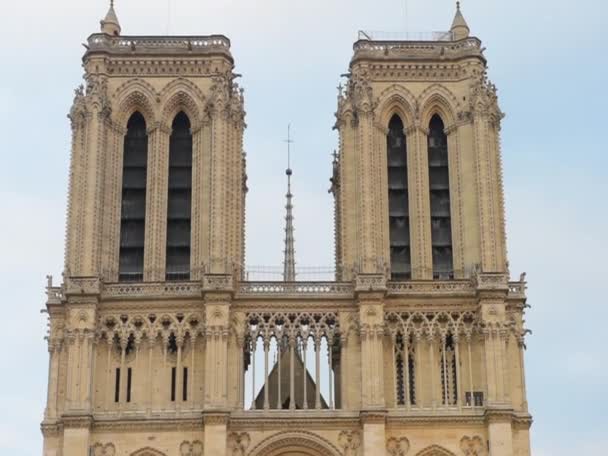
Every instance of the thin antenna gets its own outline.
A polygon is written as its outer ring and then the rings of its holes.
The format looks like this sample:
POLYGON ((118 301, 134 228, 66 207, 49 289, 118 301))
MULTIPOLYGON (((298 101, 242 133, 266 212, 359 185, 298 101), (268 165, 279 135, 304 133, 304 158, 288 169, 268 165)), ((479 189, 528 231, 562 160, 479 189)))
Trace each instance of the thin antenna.
POLYGON ((287 138, 288 139, 284 140, 287 144, 288 159, 287 166, 288 164, 287 169, 289 171, 291 171, 290 166, 290 151, 291 145, 294 141, 291 139, 290 132, 290 123, 288 124, 287 133, 287 138))
POLYGON ((114 6, 114 0, 110 0, 110 5, 112 9, 114 6))

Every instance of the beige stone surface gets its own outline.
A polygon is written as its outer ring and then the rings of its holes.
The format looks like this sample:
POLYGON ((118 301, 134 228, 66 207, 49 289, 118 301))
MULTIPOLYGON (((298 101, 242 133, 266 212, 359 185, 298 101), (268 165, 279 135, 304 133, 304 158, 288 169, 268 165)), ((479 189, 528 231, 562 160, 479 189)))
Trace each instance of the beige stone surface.
MULTIPOLYGON (((336 126, 339 132, 339 151, 334 164, 337 281, 332 283, 267 283, 243 281, 246 175, 243 149, 244 95, 235 83, 229 39, 222 36, 182 37, 125 37, 113 9, 102 22, 102 33, 91 35, 84 59, 86 87, 77 88, 71 112, 72 146, 64 281, 58 288, 48 279, 49 361, 48 398, 43 420, 44 456, 335 456, 404 455, 530 456, 529 425, 523 358, 526 277, 511 283, 507 263, 500 144, 500 113, 495 88, 488 80, 480 40, 469 36, 469 28, 459 10, 451 32, 441 40, 421 42, 360 40, 355 45, 348 84, 339 94, 336 126), (331 394, 322 401, 307 399, 308 409, 278 409, 260 400, 253 411, 244 378, 253 368, 252 345, 263 350, 280 339, 286 350, 301 350, 303 342, 328 348, 315 359, 331 372, 331 394), (135 111, 144 116, 149 137, 143 282, 118 282, 122 168, 126 122, 135 111), (189 281, 165 282, 169 137, 173 118, 182 110, 189 117, 193 136, 191 265, 189 281), (403 120, 407 142, 413 280, 390 281, 386 147, 388 122, 395 113, 403 120), (434 281, 432 266, 427 140, 429 121, 434 114, 441 116, 448 139, 451 220, 454 278, 434 281)), ((281 398, 292 387, 283 366, 281 398)), ((271 403, 276 403, 278 379, 268 386, 271 403)), ((301 380, 293 394, 302 398, 301 380)), ((317 381, 310 366, 309 386, 317 381)))

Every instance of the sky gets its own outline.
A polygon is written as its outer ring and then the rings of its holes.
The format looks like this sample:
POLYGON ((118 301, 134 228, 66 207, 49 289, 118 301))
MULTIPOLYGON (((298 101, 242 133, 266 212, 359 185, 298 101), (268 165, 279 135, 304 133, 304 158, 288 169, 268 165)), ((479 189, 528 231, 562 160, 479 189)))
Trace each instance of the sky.
MULTIPOLYGON (((502 134, 509 256, 513 276, 526 271, 529 282, 526 324, 534 333, 527 338, 526 367, 528 400, 534 419, 531 437, 534 456, 608 453, 608 353, 605 336, 608 307, 603 286, 608 274, 607 147, 603 137, 608 67, 605 58, 608 3, 600 0, 464 0, 461 7, 473 34, 485 42, 490 78, 498 87, 501 107, 506 114, 502 134)), ((125 34, 226 34, 231 40, 237 70, 245 90, 248 129, 245 134, 250 192, 247 198, 247 263, 279 266, 281 259, 285 182, 285 140, 288 121, 292 123, 296 237, 296 254, 299 265, 330 266, 333 262, 332 198, 328 193, 331 155, 338 138, 332 129, 340 74, 346 72, 357 30, 425 31, 448 30, 456 7, 452 0, 214 0, 116 0, 116 9, 125 34)), ((96 31, 109 3, 103 0, 3 1, 0 37, 0 294, 4 324, 0 336, 0 455, 29 456, 41 454, 42 439, 39 428, 45 402, 48 361, 45 341, 44 290, 46 273, 59 278, 62 270, 70 131, 67 116, 75 88, 82 82, 82 41, 96 31)))

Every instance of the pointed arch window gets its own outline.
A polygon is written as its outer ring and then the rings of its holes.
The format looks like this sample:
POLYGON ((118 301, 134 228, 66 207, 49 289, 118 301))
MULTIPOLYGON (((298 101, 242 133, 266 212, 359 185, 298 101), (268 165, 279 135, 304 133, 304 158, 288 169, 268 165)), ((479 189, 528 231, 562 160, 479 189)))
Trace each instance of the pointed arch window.
POLYGON ((169 161, 169 171, 167 221, 166 272, 166 280, 190 280, 191 226, 191 198, 192 176, 192 138, 190 121, 184 112, 179 112, 173 122, 170 140, 169 161))
POLYGON ((453 256, 451 222, 449 172, 447 135, 445 133, 443 120, 437 115, 433 115, 429 125, 428 148, 430 198, 433 275, 434 279, 448 279, 453 278, 453 256))
POLYGON ((391 280, 406 280, 411 278, 410 230, 409 225, 408 184, 407 155, 407 146, 403 123, 399 115, 394 115, 389 122, 389 131, 387 137, 388 192, 389 208, 391 280))
POLYGON ((127 124, 127 132, 124 141, 122 188, 121 217, 119 259, 119 281, 143 281, 145 226, 146 202, 147 158, 148 139, 145 120, 140 112, 135 112, 130 118, 127 124))

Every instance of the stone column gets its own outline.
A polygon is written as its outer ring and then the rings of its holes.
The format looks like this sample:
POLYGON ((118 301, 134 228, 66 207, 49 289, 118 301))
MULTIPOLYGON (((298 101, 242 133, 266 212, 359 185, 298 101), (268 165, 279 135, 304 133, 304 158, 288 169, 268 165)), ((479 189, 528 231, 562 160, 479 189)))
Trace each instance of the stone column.
POLYGON ((510 413, 502 413, 489 411, 487 416, 488 424, 488 429, 489 451, 490 456, 513 456, 513 436, 511 418, 510 413))
POLYGON ((418 125, 407 128, 405 133, 408 143, 408 182, 410 225, 410 235, 412 270, 412 279, 433 279, 432 260, 430 211, 429 175, 428 164, 428 154, 427 143, 428 129, 418 125))
POLYGON ((203 416, 204 428, 204 446, 205 454, 216 456, 227 456, 227 427, 229 415, 228 413, 211 412, 204 412, 203 416))
POLYGON ((146 213, 145 245, 144 260, 144 281, 165 281, 166 238, 168 185, 169 141, 172 129, 169 125, 159 122, 152 127, 148 129, 148 147, 146 213))
POLYGON ((384 333, 384 305, 383 300, 386 287, 384 276, 370 275, 358 275, 356 279, 356 290, 359 309, 359 316, 361 327, 361 366, 368 367, 361 370, 362 380, 362 410, 376 410, 385 408, 383 347, 384 333))
POLYGON ((91 429, 93 422, 92 416, 74 415, 64 415, 62 419, 64 428, 63 435, 63 455, 88 455, 91 444, 91 429))
POLYGON ((48 378, 47 401, 47 405, 45 411, 45 420, 51 420, 57 418, 57 391, 59 371, 59 361, 62 344, 61 340, 56 340, 50 339, 48 347, 49 353, 49 369, 48 378))
POLYGON ((204 275, 203 282, 205 308, 207 327, 207 335, 205 367, 205 393, 208 400, 206 407, 212 410, 228 410, 228 340, 230 324, 230 305, 232 298, 232 275, 204 275))
POLYGON ((386 419, 385 412, 371 412, 361 412, 361 419, 363 430, 363 456, 373 456, 386 454, 386 419))
POLYGON ((508 290, 507 283, 507 276, 503 274, 478 274, 476 278, 480 318, 482 322, 484 339, 484 358, 486 369, 487 393, 487 407, 500 406, 505 405, 505 373, 503 365, 505 361, 504 345, 500 334, 506 320, 506 298, 508 290))

